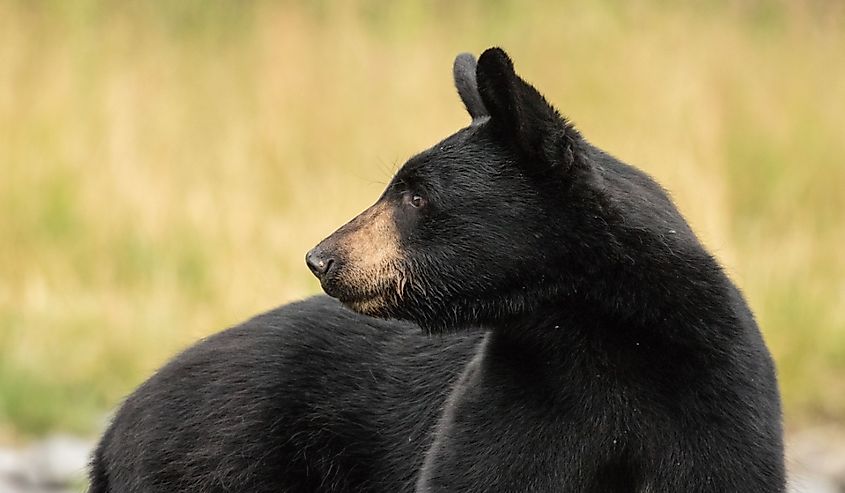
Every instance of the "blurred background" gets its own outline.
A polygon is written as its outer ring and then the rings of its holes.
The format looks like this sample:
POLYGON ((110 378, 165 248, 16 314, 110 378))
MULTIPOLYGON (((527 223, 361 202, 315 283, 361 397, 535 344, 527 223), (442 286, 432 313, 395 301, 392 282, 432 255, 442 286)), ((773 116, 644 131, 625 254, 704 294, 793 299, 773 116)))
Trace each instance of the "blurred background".
POLYGON ((845 3, 820 1, 596 2, 519 1, 409 2, 381 0, 342 1, 0 1, 0 491, 38 491, 39 484, 68 488, 64 469, 78 474, 90 445, 120 400, 172 355, 198 339, 282 303, 316 293, 320 288, 303 264, 304 251, 377 198, 393 171, 408 157, 469 123, 450 79, 454 55, 499 44, 510 52, 520 73, 539 88, 595 144, 654 175, 669 190, 690 222, 748 297, 779 366, 792 468, 805 491, 835 491, 845 483, 845 161, 845 3))

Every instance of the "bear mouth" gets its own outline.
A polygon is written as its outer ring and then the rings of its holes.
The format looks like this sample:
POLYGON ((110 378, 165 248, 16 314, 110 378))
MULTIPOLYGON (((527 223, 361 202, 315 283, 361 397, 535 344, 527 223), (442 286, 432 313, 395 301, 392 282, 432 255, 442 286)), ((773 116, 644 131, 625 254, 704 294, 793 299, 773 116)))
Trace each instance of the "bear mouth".
POLYGON ((370 316, 378 316, 382 314, 387 307, 385 298, 380 295, 371 295, 373 296, 361 297, 357 297, 354 299, 344 299, 338 298, 345 306, 358 313, 370 316))
POLYGON ((392 279, 381 276, 366 277, 358 275, 352 276, 341 271, 336 271, 320 279, 323 291, 329 296, 336 299, 348 308, 358 313, 370 316, 385 318, 389 312, 398 301, 396 290, 391 283, 392 279))
POLYGON ((360 314, 371 316, 382 316, 388 308, 388 298, 384 292, 376 291, 370 291, 362 293, 351 293, 347 292, 332 294, 327 291, 327 294, 335 298, 348 308, 360 314))

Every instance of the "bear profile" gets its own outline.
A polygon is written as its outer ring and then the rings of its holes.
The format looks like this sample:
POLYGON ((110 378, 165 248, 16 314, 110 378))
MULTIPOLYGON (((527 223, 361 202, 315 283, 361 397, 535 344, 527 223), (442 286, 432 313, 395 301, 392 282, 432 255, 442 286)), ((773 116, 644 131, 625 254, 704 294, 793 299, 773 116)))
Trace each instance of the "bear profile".
POLYGON ((698 240, 666 193, 648 176, 594 146, 533 87, 518 76, 507 53, 492 47, 478 58, 460 54, 452 67, 456 86, 472 123, 404 163, 375 203, 308 252, 306 262, 327 295, 281 307, 204 340, 169 362, 126 400, 100 442, 92 464, 91 492, 225 491, 322 492, 376 491, 391 492, 777 492, 785 490, 780 402, 774 366, 752 314, 739 290, 698 240))

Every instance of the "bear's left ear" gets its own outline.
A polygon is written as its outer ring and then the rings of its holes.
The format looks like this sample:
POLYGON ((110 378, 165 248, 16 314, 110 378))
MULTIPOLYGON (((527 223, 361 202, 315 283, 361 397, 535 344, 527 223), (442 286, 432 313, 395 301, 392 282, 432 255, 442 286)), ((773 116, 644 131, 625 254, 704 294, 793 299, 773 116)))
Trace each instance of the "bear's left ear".
POLYGON ((537 90, 518 76, 508 55, 501 48, 489 48, 480 56, 477 66, 477 80, 480 96, 491 117, 491 123, 503 139, 517 151, 532 171, 541 173, 550 170, 558 170, 566 174, 575 162, 575 146, 581 138, 577 131, 553 108, 537 90))

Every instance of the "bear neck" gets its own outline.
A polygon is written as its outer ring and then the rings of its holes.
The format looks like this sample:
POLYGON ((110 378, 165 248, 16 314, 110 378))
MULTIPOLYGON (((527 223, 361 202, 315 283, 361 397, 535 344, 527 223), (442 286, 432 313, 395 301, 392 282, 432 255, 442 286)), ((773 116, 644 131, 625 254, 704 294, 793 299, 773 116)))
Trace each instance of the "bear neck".
POLYGON ((739 329, 753 320, 739 291, 724 274, 716 261, 695 241, 681 241, 670 245, 663 239, 640 235, 636 238, 625 239, 621 234, 615 248, 625 255, 612 251, 600 252, 601 262, 591 262, 580 269, 571 266, 557 276, 557 281, 524 293, 519 303, 501 303, 500 306, 521 306, 519 310, 499 314, 483 324, 501 339, 535 345, 539 352, 560 350, 559 343, 567 344, 575 340, 623 340, 636 344, 637 340, 659 341, 677 348, 720 350, 730 344, 739 329), (629 241, 636 242, 640 250, 630 249, 629 241))

